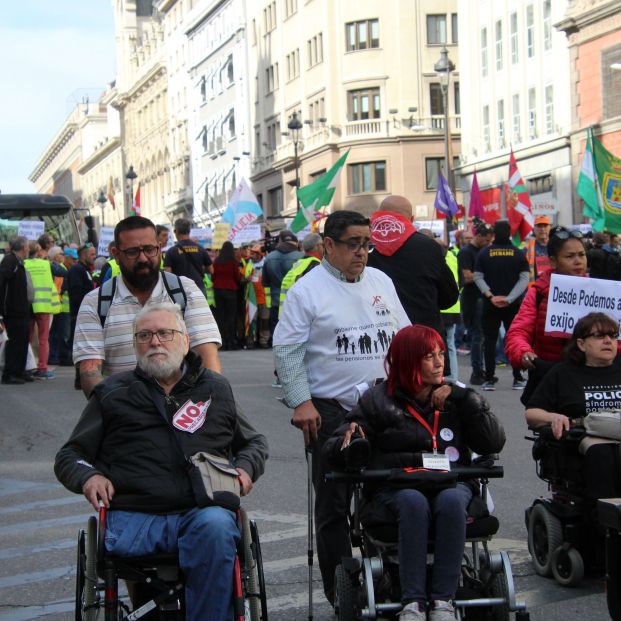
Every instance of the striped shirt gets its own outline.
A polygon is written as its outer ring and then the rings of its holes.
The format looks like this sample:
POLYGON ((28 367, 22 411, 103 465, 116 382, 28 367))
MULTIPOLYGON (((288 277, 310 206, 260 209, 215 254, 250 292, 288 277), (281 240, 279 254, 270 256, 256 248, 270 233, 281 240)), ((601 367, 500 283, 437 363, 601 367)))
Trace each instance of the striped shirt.
MULTIPOLYGON (((129 290, 119 275, 113 300, 108 311, 103 330, 97 310, 99 290, 95 290, 86 295, 80 307, 76 324, 73 348, 74 365, 84 360, 98 359, 104 361, 103 374, 110 375, 120 372, 134 369, 136 365, 132 329, 134 317, 143 306, 129 290)), ((205 297, 192 280, 181 276, 181 281, 187 297, 187 303, 184 314, 191 348, 206 343, 221 344, 220 334, 205 297)), ((159 279, 147 303, 171 302, 160 273, 159 279)))

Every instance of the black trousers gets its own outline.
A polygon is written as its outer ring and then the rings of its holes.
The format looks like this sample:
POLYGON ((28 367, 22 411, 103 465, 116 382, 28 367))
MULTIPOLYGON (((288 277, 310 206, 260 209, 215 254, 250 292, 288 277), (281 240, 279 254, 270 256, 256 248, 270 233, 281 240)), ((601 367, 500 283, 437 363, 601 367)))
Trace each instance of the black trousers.
POLYGON ((216 304, 216 318, 221 334, 224 347, 232 347, 236 346, 236 329, 237 307, 237 291, 230 289, 214 289, 214 293, 216 304))
POLYGON ((4 316, 4 322, 8 338, 5 348, 5 364, 2 377, 7 378, 11 376, 16 377, 22 377, 25 371, 28 350, 30 318, 27 314, 23 316, 4 316))
MULTIPOLYGON (((501 323, 507 332, 520 307, 520 303, 515 302, 507 307, 501 308, 496 307, 489 301, 485 299, 484 303, 482 317, 482 328, 484 339, 484 347, 485 375, 487 380, 491 380, 494 376, 496 364, 496 350, 500 327, 501 323)), ((521 379, 521 374, 519 368, 513 367, 513 379, 521 379)))
POLYGON ((321 425, 317 440, 313 446, 313 484, 315 492, 315 504, 314 508, 316 528, 317 553, 325 594, 331 604, 334 600, 334 576, 336 567, 343 557, 352 557, 352 552, 349 536, 348 513, 351 495, 346 484, 324 481, 325 474, 331 470, 322 459, 322 450, 326 441, 343 422, 346 411, 334 400, 313 398, 313 404, 321 416, 321 425))

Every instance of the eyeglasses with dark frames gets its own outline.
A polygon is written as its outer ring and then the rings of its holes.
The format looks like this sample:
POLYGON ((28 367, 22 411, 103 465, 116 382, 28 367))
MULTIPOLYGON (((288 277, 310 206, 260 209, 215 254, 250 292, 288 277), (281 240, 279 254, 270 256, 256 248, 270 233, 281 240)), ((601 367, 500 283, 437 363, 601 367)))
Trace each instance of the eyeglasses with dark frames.
POLYGON ((374 250, 375 246, 370 240, 359 242, 352 240, 342 240, 330 238, 337 244, 345 245, 350 252, 355 253, 362 249, 370 253, 374 250))
POLYGON ((160 329, 155 331, 147 330, 142 330, 134 334, 136 341, 141 344, 151 343, 154 334, 162 344, 164 342, 169 342, 173 340, 176 333, 183 334, 182 331, 174 329, 160 329))
POLYGON ((146 257, 153 258, 159 253, 160 247, 156 245, 144 245, 146 246, 132 247, 125 249, 117 249, 121 252, 127 257, 131 259, 135 259, 142 253, 144 253, 146 257))
POLYGON ((607 337, 611 338, 613 340, 617 340, 619 336, 619 331, 605 331, 603 332, 593 332, 585 335, 584 339, 589 338, 593 338, 596 340, 602 340, 607 337))

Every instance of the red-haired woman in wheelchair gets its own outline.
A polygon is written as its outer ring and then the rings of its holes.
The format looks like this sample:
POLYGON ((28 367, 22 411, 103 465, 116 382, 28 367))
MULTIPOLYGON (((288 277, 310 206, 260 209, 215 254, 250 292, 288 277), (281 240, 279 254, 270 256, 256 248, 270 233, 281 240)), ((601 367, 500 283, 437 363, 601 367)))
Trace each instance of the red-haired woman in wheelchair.
MULTIPOLYGON (((483 398, 471 389, 443 383, 444 347, 441 336, 433 329, 419 325, 402 328, 393 339, 386 356, 387 380, 366 392, 326 448, 327 456, 334 462, 338 454, 345 455, 355 443, 352 438, 366 438, 370 445, 370 468, 419 467, 429 464, 429 455, 436 452, 454 464, 467 465, 471 460, 471 450, 481 454, 495 453, 501 450, 505 441, 504 430, 483 398)), ((404 608, 400 615, 400 621, 425 621, 428 600, 430 604, 429 620, 434 621, 447 621, 456 617, 452 603, 457 589, 465 541, 467 508, 475 489, 474 485, 458 483, 456 487, 424 493, 416 489, 394 489, 383 487, 374 493, 374 500, 384 503, 394 512, 399 524, 399 558, 402 601, 404 608), (426 580, 426 567, 429 532, 434 527, 435 557, 430 586, 426 580)))

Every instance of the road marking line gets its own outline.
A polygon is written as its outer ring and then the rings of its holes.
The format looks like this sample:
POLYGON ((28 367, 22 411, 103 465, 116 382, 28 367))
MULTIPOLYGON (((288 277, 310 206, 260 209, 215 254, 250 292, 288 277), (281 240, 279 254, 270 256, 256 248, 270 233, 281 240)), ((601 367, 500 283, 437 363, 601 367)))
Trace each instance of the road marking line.
POLYGON ((7 560, 13 558, 17 558, 26 557, 31 555, 65 549, 77 547, 77 533, 76 535, 76 539, 64 540, 49 544, 33 545, 17 547, 0 549, 0 560, 7 560))
POLYGON ((87 502, 83 496, 79 495, 69 496, 61 498, 37 501, 6 507, 0 509, 0 515, 47 508, 48 507, 53 507, 87 502))
POLYGON ((308 558, 305 554, 304 556, 299 556, 263 562, 264 573, 275 573, 300 566, 307 566, 308 558))
POLYGON ((263 534, 259 533, 259 539, 262 546, 265 543, 271 543, 291 539, 305 537, 307 536, 307 528, 305 527, 298 528, 286 531, 274 531, 263 534))
POLYGON ((307 516, 304 514, 287 513, 283 514, 273 514, 266 511, 257 510, 257 511, 249 511, 249 518, 259 521, 273 522, 289 524, 307 524, 307 516))
MULTIPOLYGON (((274 613, 290 609, 296 609, 303 608, 308 606, 308 590, 297 593, 271 598, 268 601, 268 609, 270 616, 274 613)), ((312 591, 313 598, 313 602, 318 606, 322 605, 329 606, 321 589, 316 589, 312 591)))
POLYGON ((70 576, 75 574, 76 570, 76 566, 64 566, 41 571, 17 574, 0 578, 0 588, 6 588, 20 586, 31 583, 57 579, 70 576))
POLYGON ((68 516, 61 518, 57 518, 45 520, 40 520, 28 522, 18 523, 6 526, 0 527, 0 536, 9 535, 21 534, 29 530, 40 530, 53 527, 79 523, 86 525, 87 521, 91 514, 84 514, 80 515, 68 516))

